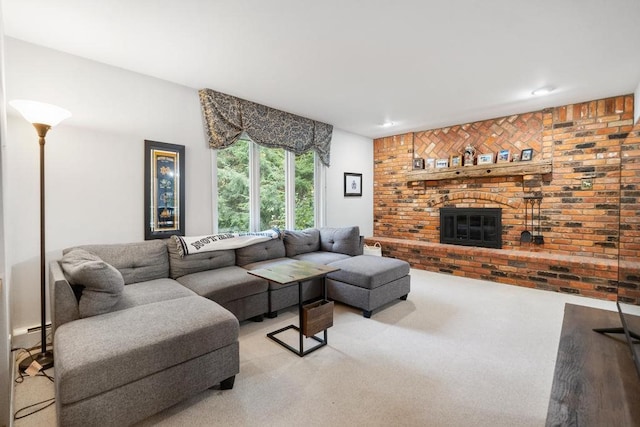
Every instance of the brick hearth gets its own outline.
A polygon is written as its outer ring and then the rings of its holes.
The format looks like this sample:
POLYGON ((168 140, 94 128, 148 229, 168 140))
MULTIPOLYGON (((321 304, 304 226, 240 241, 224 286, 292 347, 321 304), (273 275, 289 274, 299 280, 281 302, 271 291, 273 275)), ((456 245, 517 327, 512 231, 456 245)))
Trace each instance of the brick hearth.
POLYGON ((376 237, 364 239, 368 245, 380 241, 385 256, 406 260, 414 268, 526 287, 575 294, 604 299, 615 300, 618 273, 617 260, 592 258, 517 250, 513 250, 467 247, 402 239, 376 237))

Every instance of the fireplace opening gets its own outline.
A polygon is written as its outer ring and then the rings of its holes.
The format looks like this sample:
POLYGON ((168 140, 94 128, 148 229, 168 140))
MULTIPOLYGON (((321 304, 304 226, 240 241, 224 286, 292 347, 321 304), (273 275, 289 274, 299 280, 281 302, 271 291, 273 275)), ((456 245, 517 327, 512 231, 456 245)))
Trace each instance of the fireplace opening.
POLYGON ((501 208, 440 208, 440 243, 493 248, 502 248, 501 208))

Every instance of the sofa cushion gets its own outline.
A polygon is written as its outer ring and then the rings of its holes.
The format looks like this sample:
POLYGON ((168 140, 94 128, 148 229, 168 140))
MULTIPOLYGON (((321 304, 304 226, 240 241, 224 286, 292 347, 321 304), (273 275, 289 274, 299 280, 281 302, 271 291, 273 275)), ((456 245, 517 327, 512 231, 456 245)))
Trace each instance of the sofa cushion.
POLYGON ((244 265, 243 268, 248 270, 252 270, 271 267, 271 266, 282 263, 289 263, 293 261, 291 258, 285 257, 281 257, 279 258, 269 259, 255 262, 248 264, 244 265))
POLYGON ((124 280, 120 272, 115 268, 102 260, 97 256, 81 249, 76 249, 65 254, 59 262, 70 284, 83 286, 78 309, 81 318, 102 314, 111 311, 121 298, 124 287, 124 280))
POLYGON ((367 289, 373 289, 403 277, 409 274, 410 268, 409 264, 405 261, 393 258, 381 257, 366 255, 362 255, 330 263, 329 265, 341 269, 327 275, 328 278, 367 289))
POLYGON ((350 256, 345 254, 332 252, 318 251, 317 252, 313 252, 301 254, 294 256, 293 259, 304 261, 312 262, 318 264, 322 264, 326 265, 332 262, 338 261, 344 259, 350 258, 350 256))
POLYGON ((268 284, 266 280, 248 274, 246 269, 236 266, 229 266, 216 269, 189 274, 178 278, 177 281, 187 288, 198 294, 214 301, 220 304, 225 304, 231 301, 266 292, 268 288, 268 284))
POLYGON ((227 310, 212 301, 195 295, 190 297, 144 305, 125 310, 66 323, 56 330, 54 345, 56 369, 56 399, 62 406, 107 392, 229 345, 235 345, 238 339, 239 321, 227 310))
POLYGON ((221 250, 198 253, 182 256, 179 253, 178 245, 174 239, 166 239, 169 256, 170 272, 170 277, 174 279, 189 274, 230 266, 234 266, 236 261, 235 254, 235 250, 231 249, 227 250, 221 250))
POLYGON ((122 296, 116 305, 114 306, 113 311, 126 309, 137 306, 186 297, 195 296, 195 293, 183 286, 175 280, 167 278, 162 278, 126 285, 124 288, 122 296))
POLYGON ((317 251, 320 249, 320 233, 318 229, 312 228, 302 230, 285 230, 283 239, 287 257, 293 257, 297 255, 317 251))
MULTIPOLYGON (((83 249, 91 253, 96 255, 106 262, 110 264, 120 271, 124 279, 125 284, 141 282, 161 278, 165 278, 169 277, 169 267, 168 254, 166 244, 163 240, 151 240, 149 241, 121 244, 89 245, 78 246, 77 248, 83 249)), ((65 254, 75 248, 67 248, 62 252, 65 254)))
POLYGON ((326 227, 320 228, 320 250, 324 251, 342 253, 348 255, 354 256, 362 254, 362 251, 360 243, 359 228, 358 226, 351 226, 353 227, 330 228, 326 227))
POLYGON ((260 261, 284 257, 286 256, 286 252, 283 240, 281 239, 273 239, 268 241, 258 243, 245 247, 236 249, 236 264, 239 266, 243 266, 260 261))

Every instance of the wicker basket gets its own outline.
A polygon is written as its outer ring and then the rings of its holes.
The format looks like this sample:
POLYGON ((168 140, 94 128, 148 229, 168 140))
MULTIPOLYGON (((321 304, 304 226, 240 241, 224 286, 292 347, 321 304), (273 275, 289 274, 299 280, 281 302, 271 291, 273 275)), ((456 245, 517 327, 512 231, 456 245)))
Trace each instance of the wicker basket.
POLYGON ((303 334, 307 337, 313 336, 318 333, 327 329, 333 325, 333 315, 334 301, 321 300, 303 306, 303 317, 302 328, 303 334))

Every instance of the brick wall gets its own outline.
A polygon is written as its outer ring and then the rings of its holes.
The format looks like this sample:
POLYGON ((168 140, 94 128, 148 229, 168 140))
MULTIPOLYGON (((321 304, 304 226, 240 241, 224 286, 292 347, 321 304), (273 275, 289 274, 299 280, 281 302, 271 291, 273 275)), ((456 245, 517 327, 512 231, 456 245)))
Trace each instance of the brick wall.
MULTIPOLYGON (((617 265, 618 252, 622 250, 627 260, 637 261, 640 255, 640 218, 636 213, 640 207, 636 201, 640 191, 637 184, 640 179, 640 127, 633 128, 633 95, 617 97, 551 108, 529 113, 378 139, 374 141, 374 236, 381 238, 399 239, 392 242, 405 241, 439 244, 439 207, 502 207, 503 231, 503 250, 495 258, 506 262, 505 266, 457 268, 446 272, 522 285, 608 298, 615 294, 615 283, 611 275, 611 265, 617 265), (412 169, 412 158, 445 158, 458 154, 470 143, 480 153, 495 153, 503 148, 517 154, 526 147, 534 150, 533 160, 553 160, 553 173, 546 175, 518 176, 409 182, 404 174, 412 169), (538 263, 534 269, 507 268, 509 258, 515 256, 529 258, 527 265, 534 266, 533 256, 564 260, 568 270, 563 273, 574 278, 563 283, 531 279, 553 278, 538 263), (536 233, 539 225, 545 244, 520 243, 520 233, 531 226, 531 211, 526 225, 524 196, 529 194, 542 195, 540 214, 536 204, 533 221, 536 233), (586 274, 583 265, 585 257, 595 263, 606 262, 606 274, 586 274), (620 236, 618 226, 621 214, 628 229, 620 236), (583 180, 591 180, 591 188, 582 187, 583 180), (625 189, 620 195, 621 179, 625 189), (621 157, 624 164, 621 174, 621 157)), ((431 263, 412 257, 413 266, 438 271, 447 270, 441 263, 462 266, 460 258, 463 248, 444 245, 451 257, 439 255, 439 261, 431 263)), ((637 289, 639 279, 634 266, 627 275, 630 288, 637 289)), ((408 254, 399 252, 397 257, 406 259, 408 254)), ((413 249, 425 247, 417 244, 413 249)))
POLYGON ((640 248, 640 124, 637 124, 622 142, 621 149, 620 221, 620 249, 619 282, 620 288, 618 292, 620 300, 640 305, 640 269, 638 268, 640 248))

